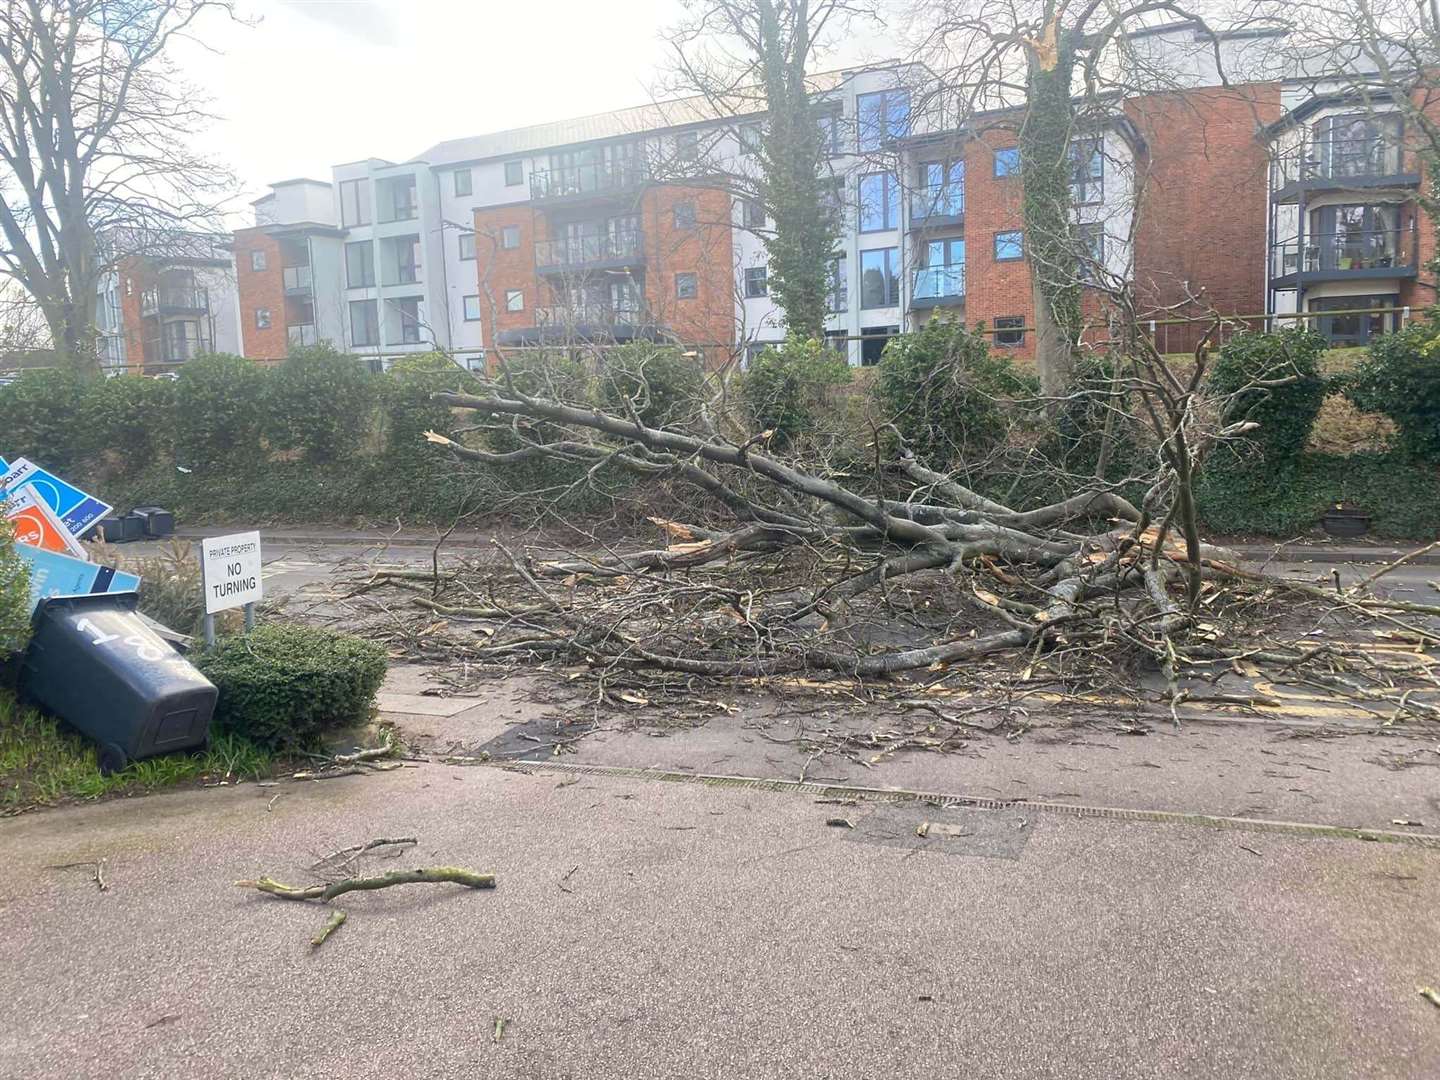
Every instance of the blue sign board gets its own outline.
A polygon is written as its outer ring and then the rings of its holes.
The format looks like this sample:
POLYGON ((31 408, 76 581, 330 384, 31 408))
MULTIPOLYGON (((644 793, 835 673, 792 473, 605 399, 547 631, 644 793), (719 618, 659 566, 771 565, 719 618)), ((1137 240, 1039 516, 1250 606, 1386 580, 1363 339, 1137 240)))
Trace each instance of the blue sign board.
POLYGON ((73 535, 79 537, 93 524, 105 516, 113 508, 24 458, 20 458, 5 470, 0 479, 0 488, 7 492, 28 486, 37 498, 45 502, 73 535))
POLYGON ((81 559, 24 544, 15 544, 15 550, 29 565, 32 612, 41 599, 53 596, 66 596, 135 591, 139 587, 140 579, 135 575, 91 563, 81 559))

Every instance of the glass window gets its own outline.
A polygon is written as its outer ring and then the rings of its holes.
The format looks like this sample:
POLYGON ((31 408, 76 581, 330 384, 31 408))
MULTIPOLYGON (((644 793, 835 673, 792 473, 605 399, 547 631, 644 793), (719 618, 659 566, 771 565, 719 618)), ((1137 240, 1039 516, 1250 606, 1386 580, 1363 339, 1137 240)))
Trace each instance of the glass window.
POLYGON ((476 235, 472 232, 464 232, 459 234, 459 256, 462 261, 472 261, 476 259, 476 235))
POLYGON ((898 325, 861 327, 861 362, 863 366, 874 366, 879 363, 890 340, 900 332, 898 325))
POLYGON ((414 175, 387 179, 380 182, 381 222, 413 220, 417 217, 416 187, 414 175))
POLYGON ((370 224, 370 196, 368 178, 339 182, 339 190, 341 202, 341 224, 346 227, 370 224))
POLYGON ((1098 272, 1105 266, 1105 235, 1103 223, 1077 225, 1077 243, 1079 250, 1079 277, 1082 282, 1093 284, 1098 280, 1098 272))
POLYGON ((470 196, 472 192, 472 174, 470 168, 455 170, 453 175, 454 189, 455 196, 459 197, 470 196))
POLYGON ((964 213, 965 179, 963 161, 956 160, 949 162, 936 161, 921 163, 918 176, 918 192, 919 208, 912 200, 912 216, 958 216, 964 213))
POLYGON ((502 226, 501 233, 501 249, 510 250, 518 249, 520 245, 520 228, 516 225, 502 226))
POLYGON ((350 301, 349 307, 351 330, 351 343, 355 346, 373 346, 379 344, 379 335, 377 310, 377 301, 373 300, 350 301))
POLYGON ((686 201, 675 204, 673 213, 674 219, 674 228, 679 229, 695 229, 697 222, 695 203, 686 201))
POLYGON ((744 295, 748 298, 756 298, 768 296, 768 281, 767 266, 745 268, 744 273, 744 295))
POLYGON ((1020 316, 1001 316, 994 319, 994 333, 993 338, 995 346, 1011 348, 1022 346, 1024 342, 1024 333, 1025 319, 1020 316))
POLYGON ((830 259, 828 271, 828 310, 833 313, 848 311, 848 259, 843 253, 830 259))
POLYGON ((506 186, 518 186, 523 184, 524 177, 523 162, 517 160, 505 162, 504 167, 504 180, 506 186))
POLYGON ((861 176, 859 183, 859 216, 861 233, 890 230, 898 227, 899 209, 898 181, 893 173, 877 173, 861 176))
POLYGON ((252 271, 259 272, 264 272, 267 268, 267 253, 263 250, 251 250, 251 263, 252 271))
POLYGON ((421 342, 420 331, 419 298, 404 298, 394 302, 398 310, 400 325, 400 344, 415 344, 421 342))
POLYGON ((763 141, 763 128, 759 121, 742 123, 738 129, 738 136, 741 152, 747 155, 756 155, 760 153, 763 141))
POLYGON ((481 317, 480 310, 480 297, 477 295, 468 295, 463 297, 463 316, 465 321, 479 321, 481 317))
POLYGON ((909 133, 910 112, 909 91, 904 89, 893 89, 857 96, 858 134, 858 147, 861 152, 875 150, 892 141, 903 138, 909 133))
POLYGON ((1096 137, 1074 140, 1070 145, 1070 153, 1072 173, 1071 186, 1072 200, 1077 204, 1093 204, 1103 201, 1104 156, 1102 140, 1096 137))
POLYGON ((994 177, 1004 177, 1018 175, 1020 168, 1020 153, 1018 147, 1009 147, 995 150, 993 162, 994 168, 994 177))
POLYGON ((383 280, 385 285, 404 284, 420 283, 420 241, 417 235, 382 238, 383 280))
POLYGON ((838 217, 842 214, 845 203, 845 177, 832 177, 820 181, 819 192, 822 204, 832 216, 838 217))
POLYGON ((759 229, 764 227, 766 223, 766 214, 764 206, 759 200, 745 198, 742 202, 742 214, 744 227, 751 229, 759 229))
POLYGON ((1314 327, 1334 347, 1364 346, 1377 336, 1394 331, 1397 295, 1382 296, 1348 296, 1311 300, 1307 309, 1312 312, 1336 312, 1311 320, 1314 327))
POLYGON ((507 312, 520 312, 524 310, 524 300, 523 291, 518 289, 507 290, 505 295, 507 312))
POLYGON ((820 152, 827 156, 835 156, 843 153, 842 146, 843 112, 838 106, 826 107, 817 113, 817 121, 820 132, 820 152))
POLYGON ((345 248, 345 255, 348 287, 353 288, 372 287, 376 284, 373 245, 368 241, 346 243, 345 248))
POLYGON ((272 322, 272 314, 270 309, 266 308, 259 308, 255 310, 255 322, 257 329, 270 329, 272 322))
POLYGON ((860 252, 861 266, 861 279, 860 306, 867 309, 893 307, 899 303, 898 276, 898 248, 891 247, 860 252))
POLYGON ((995 233, 994 238, 994 261, 1011 261, 1020 259, 1024 257, 1023 238, 1023 233, 1020 229, 995 233))
POLYGON ((699 155, 699 133, 695 131, 687 131, 677 134, 675 143, 677 158, 682 161, 695 161, 699 155))
POLYGON ((675 275, 676 299, 694 299, 698 292, 698 280, 695 272, 682 272, 675 275))

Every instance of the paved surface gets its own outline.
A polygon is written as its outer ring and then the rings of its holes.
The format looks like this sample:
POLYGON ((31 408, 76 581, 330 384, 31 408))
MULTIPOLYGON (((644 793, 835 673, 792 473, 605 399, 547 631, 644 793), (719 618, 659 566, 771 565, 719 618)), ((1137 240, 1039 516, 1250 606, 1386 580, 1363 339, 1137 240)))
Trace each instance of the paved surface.
POLYGON ((793 794, 430 765, 367 778, 177 794, 22 817, 0 824, 0 992, 7 1004, 0 1034, 0 1075, 22 1077, 743 1077, 1227 1078, 1419 1078, 1440 1075, 1440 1011, 1416 994, 1416 984, 1440 982, 1440 939, 1433 933, 1440 855, 1413 847, 1146 824, 888 806, 835 807, 793 794), (316 954, 306 944, 325 917, 319 909, 230 888, 231 880, 264 872, 300 879, 314 857, 372 836, 418 835, 416 863, 455 862, 499 874, 493 894, 422 885, 352 898, 349 922, 316 954), (46 867, 104 857, 110 890, 99 893, 84 870, 46 867), (941 845, 916 851, 915 821, 932 820, 941 845), (856 820, 855 831, 824 825, 838 811, 856 820))

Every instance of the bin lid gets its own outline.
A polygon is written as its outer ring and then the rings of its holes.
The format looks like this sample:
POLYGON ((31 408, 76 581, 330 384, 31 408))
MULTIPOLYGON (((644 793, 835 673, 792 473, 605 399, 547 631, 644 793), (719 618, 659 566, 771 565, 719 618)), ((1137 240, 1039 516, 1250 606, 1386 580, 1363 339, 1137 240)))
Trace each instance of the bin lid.
POLYGON ((31 622, 36 625, 49 611, 63 609, 73 610, 114 609, 132 611, 136 610, 140 593, 132 591, 49 596, 41 599, 36 608, 31 622))

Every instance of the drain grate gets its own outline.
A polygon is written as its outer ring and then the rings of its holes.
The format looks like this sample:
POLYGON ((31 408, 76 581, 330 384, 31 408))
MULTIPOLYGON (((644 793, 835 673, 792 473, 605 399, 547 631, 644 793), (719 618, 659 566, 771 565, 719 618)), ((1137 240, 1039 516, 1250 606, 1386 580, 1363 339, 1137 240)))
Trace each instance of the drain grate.
POLYGON ((703 774, 657 769, 551 761, 488 763, 492 767, 530 774, 543 772, 562 773, 768 791, 818 797, 901 803, 915 802, 987 810, 1016 810, 1073 817, 1170 824, 1182 824, 1237 831, 1275 833, 1314 838, 1359 840, 1440 849, 1440 835, 1263 819, 1242 818, 1191 812, 1148 810, 1026 800, 1007 800, 938 792, 874 788, 755 777, 703 774))

